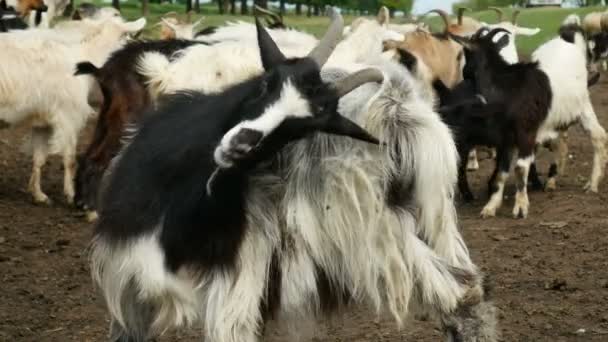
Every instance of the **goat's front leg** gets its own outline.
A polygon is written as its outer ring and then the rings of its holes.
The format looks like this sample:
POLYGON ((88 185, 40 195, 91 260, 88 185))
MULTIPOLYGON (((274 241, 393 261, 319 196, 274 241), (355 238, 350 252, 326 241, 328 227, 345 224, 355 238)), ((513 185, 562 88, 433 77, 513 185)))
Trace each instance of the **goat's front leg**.
POLYGON ((495 170, 489 185, 490 199, 481 212, 480 216, 483 218, 494 217, 497 209, 501 206, 505 184, 508 177, 510 166, 512 153, 508 148, 497 148, 497 157, 495 170))
POLYGON ((543 185, 540 179, 537 169, 536 165, 533 161, 530 166, 529 173, 529 182, 531 189, 536 191, 541 190, 543 189, 543 185))
POLYGON ((520 155, 516 163, 515 170, 515 177, 517 190, 515 196, 515 202, 513 210, 513 216, 516 218, 527 218, 529 207, 529 201, 527 193, 527 183, 530 166, 534 159, 534 154, 528 154, 526 155, 520 155))
POLYGON ((41 188, 41 176, 42 168, 46 163, 48 155, 48 130, 45 128, 33 128, 31 134, 33 166, 28 188, 33 197, 35 203, 44 204, 51 204, 51 201, 41 188))
POLYGON ((74 203, 75 190, 74 189, 74 179, 76 164, 75 151, 75 147, 69 147, 64 151, 63 156, 64 178, 64 194, 66 198, 67 203, 71 205, 74 203))

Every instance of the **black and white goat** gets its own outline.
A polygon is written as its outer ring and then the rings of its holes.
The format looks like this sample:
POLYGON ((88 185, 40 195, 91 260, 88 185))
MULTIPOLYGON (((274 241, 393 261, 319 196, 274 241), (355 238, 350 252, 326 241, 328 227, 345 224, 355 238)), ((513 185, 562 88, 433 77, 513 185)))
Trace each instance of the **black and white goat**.
POLYGON ((493 216, 502 203, 504 185, 509 173, 513 154, 518 153, 515 169, 517 190, 513 212, 514 217, 527 217, 529 205, 527 194, 527 182, 530 165, 534 160, 537 132, 546 119, 551 105, 553 94, 548 76, 540 69, 538 63, 507 63, 500 54, 500 44, 493 41, 494 35, 507 30, 495 29, 484 35, 480 31, 469 40, 457 38, 464 42, 467 62, 463 71, 464 77, 474 80, 475 88, 490 104, 497 103, 504 104, 504 121, 510 123, 502 134, 497 150, 497 165, 489 183, 491 197, 481 213, 483 217, 493 216))
POLYGON ((337 69, 319 71, 342 32, 342 18, 337 17, 326 35, 307 58, 285 59, 264 30, 258 27, 263 73, 215 95, 186 94, 177 96, 157 114, 146 120, 109 170, 102 193, 100 216, 92 247, 92 274, 105 296, 112 318, 112 339, 143 341, 172 327, 193 323, 203 324, 207 340, 218 342, 260 341, 265 321, 275 315, 282 323, 301 324, 339 303, 373 304, 379 310, 390 311, 400 323, 415 309, 436 314, 451 341, 496 341, 492 307, 483 301, 481 280, 456 227, 452 196, 456 164, 455 148, 447 128, 432 111, 431 104, 419 103, 419 95, 407 83, 390 81, 376 70, 362 69, 344 78, 345 72, 337 69), (380 146, 322 134, 308 135, 314 131, 339 133, 368 141, 376 140, 357 125, 336 114, 339 97, 368 80, 382 81, 382 85, 368 84, 355 90, 340 106, 356 122, 375 132, 384 141, 380 146), (283 147, 286 141, 308 136, 283 147))

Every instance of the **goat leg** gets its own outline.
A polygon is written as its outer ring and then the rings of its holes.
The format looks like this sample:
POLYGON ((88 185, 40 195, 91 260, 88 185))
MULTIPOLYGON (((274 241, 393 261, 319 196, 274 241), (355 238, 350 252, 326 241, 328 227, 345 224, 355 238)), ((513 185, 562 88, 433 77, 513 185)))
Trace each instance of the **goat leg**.
POLYGON ((468 203, 474 200, 474 197, 471 191, 468 183, 467 174, 467 163, 465 162, 466 158, 469 154, 470 148, 463 148, 460 157, 460 162, 458 172, 458 185, 460 193, 464 201, 468 203))

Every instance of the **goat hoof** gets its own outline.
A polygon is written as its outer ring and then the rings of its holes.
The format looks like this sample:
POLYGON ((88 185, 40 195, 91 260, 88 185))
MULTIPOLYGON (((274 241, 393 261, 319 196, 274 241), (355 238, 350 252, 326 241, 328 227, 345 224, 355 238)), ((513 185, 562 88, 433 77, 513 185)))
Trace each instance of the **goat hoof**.
POLYGON ((487 219, 485 218, 495 217, 496 213, 496 210, 492 208, 490 208, 484 207, 480 214, 481 218, 487 219))
POLYGON ((513 211, 513 217, 517 219, 524 219, 527 217, 528 211, 522 207, 521 208, 515 207, 513 211))
POLYGON ((591 182, 587 182, 583 189, 584 189, 585 192, 590 192, 597 193, 598 191, 598 187, 591 184, 591 182))
POLYGON ((469 160, 467 164, 467 171, 474 171, 479 169, 479 165, 477 160, 469 160))
POLYGON ((86 216, 85 214, 86 220, 86 221, 90 223, 95 221, 98 219, 98 215, 97 211, 86 211, 86 216))
POLYGON ((45 205, 49 206, 52 205, 52 201, 51 200, 48 196, 44 194, 39 194, 41 195, 36 195, 34 198, 34 203, 38 205, 45 205))
POLYGON ((547 193, 548 192, 556 190, 556 181, 554 178, 550 178, 546 183, 544 189, 547 193))

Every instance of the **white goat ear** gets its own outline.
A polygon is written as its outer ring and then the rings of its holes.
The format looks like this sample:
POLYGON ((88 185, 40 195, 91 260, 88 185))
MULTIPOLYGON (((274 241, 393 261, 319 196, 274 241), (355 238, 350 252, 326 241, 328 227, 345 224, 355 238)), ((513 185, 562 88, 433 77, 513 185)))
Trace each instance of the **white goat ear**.
POLYGON ((390 18, 390 14, 389 10, 386 6, 382 6, 379 11, 377 16, 377 20, 379 24, 384 25, 388 25, 389 23, 390 18))
POLYGON ((123 28, 128 32, 136 32, 140 31, 145 27, 146 23, 146 19, 145 18, 141 18, 137 20, 132 22, 127 22, 123 24, 123 28))
POLYGON ((178 28, 177 25, 174 24, 170 22, 164 18, 161 18, 162 23, 163 23, 170 28, 175 32, 177 32, 178 28))

